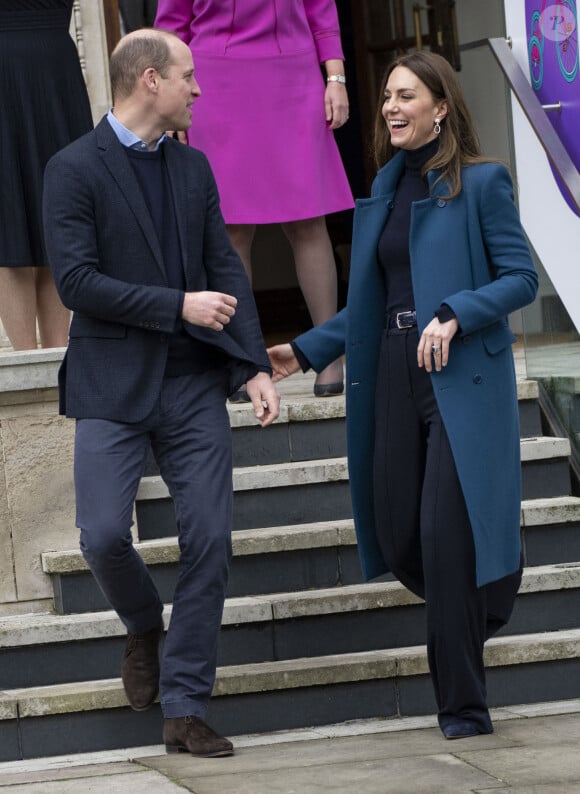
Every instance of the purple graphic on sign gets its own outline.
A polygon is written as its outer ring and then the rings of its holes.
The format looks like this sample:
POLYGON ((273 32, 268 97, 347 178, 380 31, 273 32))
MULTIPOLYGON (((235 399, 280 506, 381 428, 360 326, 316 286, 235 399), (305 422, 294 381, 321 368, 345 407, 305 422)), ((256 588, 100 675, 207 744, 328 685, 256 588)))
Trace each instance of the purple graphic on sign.
MULTIPOLYGON (((549 112, 548 117, 576 166, 580 171, 580 93, 578 39, 578 18, 576 0, 526 0, 526 27, 528 46, 528 60, 531 83, 542 105, 554 105, 560 102, 561 110, 549 112)), ((556 177, 560 189, 570 207, 576 212, 566 189, 556 177)))

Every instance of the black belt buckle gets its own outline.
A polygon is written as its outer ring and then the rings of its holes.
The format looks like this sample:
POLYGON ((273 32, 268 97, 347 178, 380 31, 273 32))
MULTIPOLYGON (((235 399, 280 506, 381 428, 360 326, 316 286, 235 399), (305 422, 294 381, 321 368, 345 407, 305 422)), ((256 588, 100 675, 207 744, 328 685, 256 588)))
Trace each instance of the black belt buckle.
POLYGON ((405 311, 403 312, 398 312, 395 317, 396 325, 397 329, 405 329, 413 327, 416 325, 416 311, 405 311))

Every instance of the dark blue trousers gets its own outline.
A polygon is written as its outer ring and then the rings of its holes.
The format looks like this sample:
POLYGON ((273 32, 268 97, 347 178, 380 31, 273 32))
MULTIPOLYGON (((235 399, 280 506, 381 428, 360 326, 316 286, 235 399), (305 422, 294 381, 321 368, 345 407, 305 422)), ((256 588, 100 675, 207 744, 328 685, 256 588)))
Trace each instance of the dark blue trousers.
POLYGON ((463 721, 475 722, 484 734, 492 729, 486 699, 486 685, 483 658, 484 642, 508 621, 521 579, 521 571, 480 588, 476 584, 474 543, 468 514, 449 442, 435 398, 429 374, 417 365, 417 329, 385 331, 381 346, 376 395, 376 427, 374 481, 377 536, 386 564, 402 584, 426 601, 428 661, 434 687, 440 727, 463 721))
POLYGON ((217 369, 201 374, 165 379, 155 410, 143 422, 128 424, 98 419, 77 419, 75 446, 75 475, 77 523, 81 530, 81 551, 110 605, 114 608, 130 633, 145 633, 160 624, 163 605, 147 569, 134 548, 131 533, 134 503, 150 445, 175 505, 180 552, 179 573, 174 597, 172 615, 163 649, 160 688, 161 707, 165 717, 205 716, 215 677, 217 645, 231 555, 232 495, 232 465, 231 434, 226 405, 226 373, 217 369))

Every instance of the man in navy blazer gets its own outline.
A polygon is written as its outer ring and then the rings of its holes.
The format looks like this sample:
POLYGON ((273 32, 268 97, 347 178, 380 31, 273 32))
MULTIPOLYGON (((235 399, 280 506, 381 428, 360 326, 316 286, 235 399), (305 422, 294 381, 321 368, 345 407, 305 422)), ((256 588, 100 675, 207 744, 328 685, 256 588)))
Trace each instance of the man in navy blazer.
POLYGON ((137 711, 150 707, 160 692, 165 748, 208 757, 232 754, 232 744, 210 728, 204 720, 215 677, 217 644, 231 552, 232 478, 231 438, 225 398, 245 382, 258 420, 265 427, 278 416, 279 398, 272 383, 251 288, 226 233, 213 174, 203 154, 166 136, 165 131, 189 128, 193 103, 200 95, 189 48, 173 34, 143 29, 123 38, 110 58, 114 107, 95 129, 57 154, 46 166, 44 204, 47 252, 61 299, 73 312, 68 348, 59 375, 61 412, 77 420, 75 442, 75 490, 82 552, 107 599, 125 624, 128 634, 121 675, 129 703, 137 711), (162 603, 146 567, 132 545, 131 526, 134 501, 150 445, 175 505, 181 556, 172 614, 160 667, 158 645, 163 632, 162 603))

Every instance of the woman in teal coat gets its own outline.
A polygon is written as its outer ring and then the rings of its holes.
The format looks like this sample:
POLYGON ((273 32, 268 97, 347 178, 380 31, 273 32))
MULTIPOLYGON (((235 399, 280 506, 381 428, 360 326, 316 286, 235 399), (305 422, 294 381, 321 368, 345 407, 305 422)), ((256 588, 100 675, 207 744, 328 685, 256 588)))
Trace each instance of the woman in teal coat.
POLYGON ((483 158, 457 76, 445 59, 424 50, 401 57, 387 67, 375 132, 375 150, 379 169, 370 198, 356 203, 347 307, 325 324, 269 351, 277 380, 310 365, 317 371, 345 352, 347 365, 347 433, 350 485, 361 564, 367 580, 389 571, 426 601, 428 655, 442 732, 449 739, 491 732, 483 663, 483 643, 508 620, 521 577, 520 524, 520 450, 516 383, 507 315, 535 299, 537 279, 515 205, 511 180, 505 166, 483 158))

